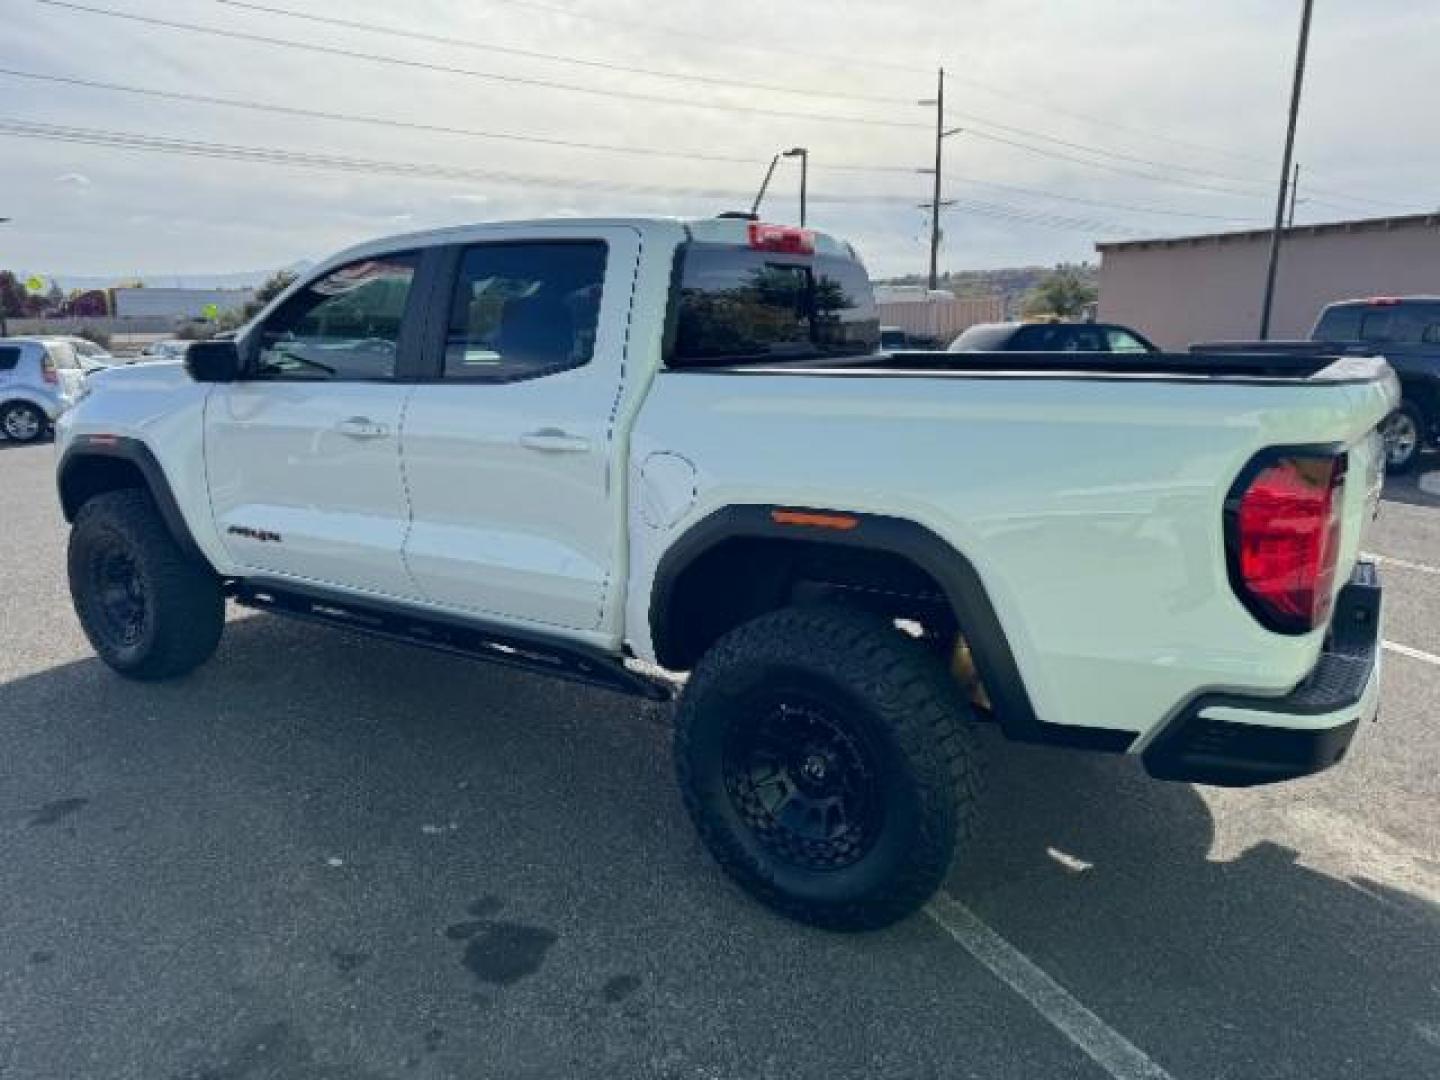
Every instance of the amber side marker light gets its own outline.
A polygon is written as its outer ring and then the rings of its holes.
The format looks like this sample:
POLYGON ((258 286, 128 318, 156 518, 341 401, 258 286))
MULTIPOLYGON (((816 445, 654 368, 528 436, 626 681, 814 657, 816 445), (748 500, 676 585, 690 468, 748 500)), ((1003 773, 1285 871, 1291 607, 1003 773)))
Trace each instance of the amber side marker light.
POLYGON ((802 527, 822 528, 843 531, 854 529, 859 523, 858 519, 850 515, 788 510, 773 510, 770 515, 777 524, 802 527))

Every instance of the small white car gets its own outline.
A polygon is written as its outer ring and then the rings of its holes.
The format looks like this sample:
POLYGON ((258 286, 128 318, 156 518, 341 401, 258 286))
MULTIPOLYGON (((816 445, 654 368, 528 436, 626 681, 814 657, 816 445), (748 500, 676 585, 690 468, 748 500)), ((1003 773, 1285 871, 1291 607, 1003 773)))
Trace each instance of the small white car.
POLYGON ((179 676, 211 658, 225 629, 225 601, 651 697, 673 692, 653 667, 690 673, 675 720, 674 756, 686 809, 718 863, 759 900, 792 917, 839 930, 883 926, 921 907, 966 848, 979 806, 979 722, 1018 740, 1136 756, 1156 778, 1234 785, 1272 783, 1337 763, 1378 702, 1380 586, 1361 539, 1377 508, 1383 451, 1377 428, 1398 400, 1395 375, 1377 359, 1072 355, 876 352, 880 328, 867 274, 851 245, 820 233, 754 221, 649 219, 518 221, 375 240, 337 256, 293 284, 236 339, 191 345, 185 362, 108 371, 60 422, 59 500, 70 522, 70 588, 82 628, 105 663, 136 680, 179 676))
POLYGON ((13 442, 33 442, 43 437, 62 413, 75 399, 83 382, 84 370, 73 347, 65 341, 34 337, 0 338, 0 435, 13 442))

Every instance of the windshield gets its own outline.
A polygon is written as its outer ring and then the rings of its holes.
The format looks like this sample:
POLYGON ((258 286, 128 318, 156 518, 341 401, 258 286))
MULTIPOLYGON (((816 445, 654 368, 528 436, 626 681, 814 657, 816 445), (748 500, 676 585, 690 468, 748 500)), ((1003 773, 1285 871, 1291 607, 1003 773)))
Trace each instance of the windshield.
POLYGON ((949 346, 949 351, 961 352, 998 351, 1003 349, 1015 331, 1015 326, 1008 324, 980 324, 969 328, 960 334, 949 346))

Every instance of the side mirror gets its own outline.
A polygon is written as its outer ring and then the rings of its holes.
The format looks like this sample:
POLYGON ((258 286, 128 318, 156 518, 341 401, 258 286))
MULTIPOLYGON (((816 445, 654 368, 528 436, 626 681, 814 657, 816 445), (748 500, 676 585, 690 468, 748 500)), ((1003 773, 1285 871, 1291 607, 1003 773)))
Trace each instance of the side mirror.
POLYGON ((199 382, 222 383, 236 381, 242 375, 242 363, 239 348, 234 340, 214 340, 193 343, 187 349, 183 365, 192 378, 199 382))

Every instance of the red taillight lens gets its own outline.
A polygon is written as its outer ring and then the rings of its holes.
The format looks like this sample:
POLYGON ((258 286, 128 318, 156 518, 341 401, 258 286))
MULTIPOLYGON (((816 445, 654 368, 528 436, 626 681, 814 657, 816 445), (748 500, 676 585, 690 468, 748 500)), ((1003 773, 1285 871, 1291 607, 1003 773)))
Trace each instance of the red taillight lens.
POLYGON ((752 222, 748 225, 749 246, 753 249, 771 252, 793 254, 813 254, 815 235, 812 231, 795 227, 752 222))
POLYGON ((42 358, 41 372, 43 381, 48 384, 58 384, 58 376, 56 367, 52 358, 47 355, 42 358))
POLYGON ((1266 627, 1284 633, 1304 633, 1324 624, 1330 615, 1340 538, 1341 496, 1346 460, 1344 455, 1316 455, 1297 453, 1268 458, 1233 495, 1228 507, 1228 543, 1232 582, 1242 600, 1266 627))

